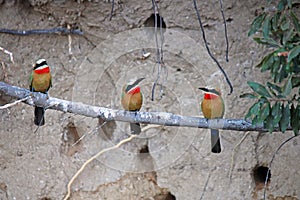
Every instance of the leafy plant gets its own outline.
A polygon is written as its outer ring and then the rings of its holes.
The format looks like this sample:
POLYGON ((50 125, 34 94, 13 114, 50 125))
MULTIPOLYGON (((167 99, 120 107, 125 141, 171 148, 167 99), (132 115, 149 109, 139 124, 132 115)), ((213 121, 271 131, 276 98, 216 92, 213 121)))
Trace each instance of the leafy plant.
POLYGON ((268 7, 253 20, 251 27, 248 33, 249 37, 254 35, 253 40, 260 44, 264 45, 272 51, 265 56, 257 66, 264 72, 269 71, 272 78, 272 82, 268 82, 264 85, 254 82, 247 82, 254 92, 241 95, 242 98, 248 97, 256 100, 244 118, 251 119, 253 124, 263 124, 271 133, 276 127, 284 133, 290 126, 296 135, 299 134, 300 124, 300 24, 296 14, 299 5, 290 0, 280 0, 276 6, 271 0, 267 0, 268 7))

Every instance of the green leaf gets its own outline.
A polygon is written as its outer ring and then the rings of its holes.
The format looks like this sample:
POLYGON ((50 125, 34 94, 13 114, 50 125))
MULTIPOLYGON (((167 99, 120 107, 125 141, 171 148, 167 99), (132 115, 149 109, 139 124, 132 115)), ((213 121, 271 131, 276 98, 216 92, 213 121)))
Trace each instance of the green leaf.
POLYGON ((278 29, 279 20, 281 15, 281 12, 276 12, 276 13, 271 19, 272 28, 276 33, 278 29))
POLYGON ((275 74, 274 81, 275 83, 282 82, 282 80, 286 78, 288 76, 288 72, 286 71, 285 70, 285 59, 284 57, 280 57, 280 64, 278 68, 278 69, 275 70, 274 68, 273 71, 274 69, 273 73, 275 74))
POLYGON ((281 119, 282 114, 281 103, 279 102, 277 102, 273 105, 271 113, 273 117, 274 124, 277 125, 281 119))
POLYGON ((271 95, 270 94, 264 86, 258 83, 249 81, 247 82, 250 87, 251 87, 253 91, 262 96, 265 97, 271 98, 271 95))
POLYGON ((262 64, 261 72, 263 72, 271 68, 274 62, 274 54, 272 53, 266 56, 268 57, 265 57, 266 59, 262 64))
POLYGON ((284 67, 281 67, 280 73, 280 77, 279 82, 281 82, 288 76, 288 72, 286 71, 284 67))
POLYGON ((271 25, 270 18, 268 15, 263 22, 262 29, 263 37, 265 38, 269 38, 269 32, 271 28, 271 25))
POLYGON ((268 64, 266 64, 272 61, 273 62, 274 59, 273 58, 274 52, 272 52, 270 53, 261 60, 259 64, 256 65, 256 67, 260 68, 260 67, 262 68, 261 71, 265 71, 270 69, 271 66, 268 64), (271 61, 269 61, 270 59, 271 61))
POLYGON ((299 134, 300 122, 300 105, 299 103, 297 107, 292 104, 291 109, 291 125, 293 129, 295 135, 298 135, 299 134))
POLYGON ((270 82, 267 82, 267 86, 273 95, 276 96, 281 93, 282 93, 282 91, 281 87, 277 85, 270 82))
POLYGON ((282 104, 282 117, 279 123, 280 130, 284 133, 286 130, 290 122, 290 110, 289 105, 288 103, 285 107, 284 104, 282 104))
POLYGON ((249 110, 246 116, 245 115, 245 119, 250 119, 248 118, 253 119, 254 119, 254 117, 258 115, 260 108, 260 103, 259 101, 257 102, 253 105, 252 106, 249 110))
POLYGON ((295 106, 294 109, 292 113, 291 120, 291 124, 295 135, 298 135, 299 134, 300 124, 300 104, 298 104, 296 108, 295 106))
POLYGON ((291 72, 292 70, 291 65, 290 67, 290 63, 286 63, 284 67, 285 69, 283 70, 287 73, 291 72))
POLYGON ((264 103, 261 107, 261 111, 260 109, 259 116, 260 116, 259 119, 260 119, 259 123, 260 123, 264 122, 267 117, 269 116, 270 112, 270 104, 271 103, 268 102, 264 103))
POLYGON ((290 76, 283 87, 283 90, 282 94, 283 96, 287 96, 291 93, 292 87, 291 76, 290 76))
POLYGON ((241 95, 240 94, 240 98, 246 98, 255 99, 259 97, 251 93, 246 93, 241 95))
POLYGON ((264 127, 268 129, 270 133, 272 133, 274 129, 274 127, 278 124, 275 124, 271 115, 269 115, 266 119, 264 123, 264 127))
POLYGON ((297 32, 299 33, 300 31, 300 26, 299 21, 297 17, 294 13, 295 12, 290 11, 290 15, 296 31, 297 32))
POLYGON ((272 64, 271 74, 274 81, 274 82, 278 82, 277 77, 279 75, 277 75, 279 71, 281 63, 280 59, 277 58, 277 59, 273 65, 272 64))
POLYGON ((282 39, 282 40, 283 45, 287 45, 285 44, 290 41, 294 36, 296 34, 293 29, 289 29, 289 30, 284 32, 282 39))
POLYGON ((279 48, 280 46, 275 40, 269 37, 270 38, 262 38, 256 37, 254 38, 253 39, 253 40, 260 44, 269 45, 272 47, 276 47, 279 48))
POLYGON ((292 0, 287 0, 287 3, 290 10, 292 7, 292 0))
MULTIPOLYGON (((292 83, 292 87, 294 88, 295 87, 299 87, 300 86, 300 78, 298 77, 292 77, 292 81, 291 79, 292 83)), ((299 89, 300 89, 300 88, 299 88, 299 89)))
POLYGON ((266 13, 264 13, 260 15, 255 18, 252 23, 250 29, 248 33, 248 37, 254 34, 255 33, 261 28, 262 24, 263 21, 266 16, 266 13))
POLYGON ((287 3, 287 1, 285 0, 280 0, 280 1, 277 7, 278 11, 283 11, 284 10, 287 3))
POLYGON ((298 56, 300 52, 300 45, 297 46, 292 49, 291 50, 289 53, 287 62, 291 62, 291 60, 298 56))
POLYGON ((285 31, 289 29, 290 23, 288 19, 287 19, 285 15, 284 15, 281 21, 281 23, 280 27, 282 31, 285 31))

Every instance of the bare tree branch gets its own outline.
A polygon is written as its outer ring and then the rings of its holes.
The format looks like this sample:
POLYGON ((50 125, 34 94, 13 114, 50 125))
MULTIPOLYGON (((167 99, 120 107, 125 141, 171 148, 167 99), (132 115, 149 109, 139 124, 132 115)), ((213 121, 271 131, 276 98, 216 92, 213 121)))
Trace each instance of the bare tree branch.
MULTIPOLYGON (((197 128, 208 128, 229 130, 244 131, 262 131, 267 132, 267 129, 264 129, 262 125, 256 126, 252 125, 251 122, 246 121, 242 119, 215 119, 209 120, 205 118, 187 116, 183 116, 171 113, 163 112, 132 112, 123 110, 119 110, 89 105, 79 102, 74 102, 51 97, 50 97, 45 94, 37 92, 33 93, 26 89, 0 82, 0 91, 4 92, 7 95, 20 99, 31 97, 26 101, 24 103, 37 106, 60 111, 67 112, 88 117, 97 118, 101 117, 107 121, 111 121, 136 122, 147 124, 156 124, 168 126, 194 127, 197 128)), ((290 126, 288 130, 291 130, 290 126)), ((274 130, 278 132, 278 129, 274 130)))
POLYGON ((71 29, 59 27, 56 28, 44 29, 25 30, 21 30, 7 29, 2 28, 0 29, 0 33, 3 33, 15 35, 19 35, 23 36, 35 34, 70 34, 83 35, 83 33, 81 30, 77 29, 71 29))

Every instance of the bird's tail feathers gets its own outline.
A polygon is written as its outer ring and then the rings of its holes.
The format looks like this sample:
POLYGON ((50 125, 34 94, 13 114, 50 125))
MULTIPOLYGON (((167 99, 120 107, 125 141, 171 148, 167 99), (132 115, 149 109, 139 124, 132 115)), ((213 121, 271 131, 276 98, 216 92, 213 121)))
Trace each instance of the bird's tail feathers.
POLYGON ((34 114, 35 118, 34 116, 34 121, 35 125, 40 126, 41 126, 45 124, 44 113, 45 111, 43 107, 35 107, 34 114))
POLYGON ((220 153, 221 151, 221 146, 219 134, 219 130, 215 129, 211 129, 211 149, 212 147, 211 151, 214 153, 220 153))
POLYGON ((140 134, 141 130, 140 124, 138 123, 130 123, 130 126, 131 134, 140 134))

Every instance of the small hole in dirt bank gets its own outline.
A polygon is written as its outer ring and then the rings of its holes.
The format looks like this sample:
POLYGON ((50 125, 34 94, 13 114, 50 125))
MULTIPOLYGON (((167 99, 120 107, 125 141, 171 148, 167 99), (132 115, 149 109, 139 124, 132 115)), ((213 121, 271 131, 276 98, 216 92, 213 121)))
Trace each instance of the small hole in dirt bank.
POLYGON ((229 17, 230 18, 226 19, 226 22, 232 22, 233 20, 233 18, 229 17))
MULTIPOLYGON (((144 23, 144 26, 147 27, 155 27, 155 16, 153 13, 149 16, 151 17, 148 17, 144 23)), ((157 20, 157 26, 158 28, 162 26, 162 28, 166 28, 166 24, 162 16, 160 21, 160 16, 157 12, 156 16, 157 20), (162 20, 162 24, 160 23, 162 20)))
POLYGON ((23 151, 19 150, 17 152, 17 156, 19 156, 19 157, 23 156, 23 151))
POLYGON ((161 194, 159 194, 153 197, 154 200, 176 200, 176 197, 165 188, 164 188, 161 194))
POLYGON ((165 200, 176 200, 176 197, 172 194, 169 192, 166 197, 165 200))
POLYGON ((62 137, 63 144, 62 142, 61 147, 60 149, 62 154, 63 153, 66 154, 68 156, 73 156, 75 153, 80 151, 82 145, 80 140, 78 143, 78 141, 80 138, 77 128, 73 122, 69 122, 65 128, 64 126, 64 131, 62 137), (74 144, 77 142, 77 144, 75 146, 74 144))
POLYGON ((144 145, 139 151, 139 153, 149 153, 149 150, 148 145, 144 145))
MULTIPOLYGON (((268 171, 269 168, 264 166, 257 166, 253 168, 252 175, 255 182, 256 188, 258 189, 262 189, 264 186, 268 171)), ((269 184, 271 177, 271 171, 270 169, 268 176, 267 184, 269 184)))
POLYGON ((45 197, 41 198, 41 200, 52 200, 52 199, 48 197, 45 197))

